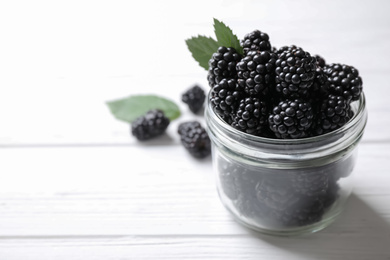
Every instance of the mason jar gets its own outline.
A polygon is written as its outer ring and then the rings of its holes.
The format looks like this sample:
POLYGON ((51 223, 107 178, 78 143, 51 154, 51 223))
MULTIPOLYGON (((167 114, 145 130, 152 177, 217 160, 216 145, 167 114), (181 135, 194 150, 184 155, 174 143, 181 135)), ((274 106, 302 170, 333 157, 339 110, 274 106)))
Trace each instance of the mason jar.
POLYGON ((273 139, 254 136, 237 130, 227 124, 214 112, 209 101, 206 107, 205 116, 208 132, 212 145, 213 171, 215 172, 217 189, 221 202, 237 221, 252 229, 268 234, 279 235, 294 235, 319 231, 333 222, 342 210, 352 190, 353 171, 357 158, 357 147, 362 137, 367 120, 367 112, 363 92, 360 99, 350 104, 354 115, 346 125, 332 132, 318 136, 300 139, 273 139))

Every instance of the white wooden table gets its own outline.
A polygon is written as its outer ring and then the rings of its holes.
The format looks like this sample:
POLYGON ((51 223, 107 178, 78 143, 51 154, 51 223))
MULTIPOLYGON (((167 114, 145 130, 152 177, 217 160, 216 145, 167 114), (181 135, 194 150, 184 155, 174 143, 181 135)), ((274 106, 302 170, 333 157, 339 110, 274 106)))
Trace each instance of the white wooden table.
POLYGON ((29 259, 237 259, 390 259, 390 93, 389 88, 390 62, 390 1, 281 1, 37 1, 9 1, 0 3, 0 242, 0 260, 29 259), (354 191, 345 211, 335 223, 319 233, 293 238, 265 236, 249 230, 236 223, 220 203, 216 192, 210 159, 199 161, 191 158, 180 144, 176 131, 179 123, 195 119, 204 122, 203 116, 194 116, 180 100, 182 92, 197 82, 207 91, 206 73, 192 58, 183 40, 198 34, 213 35, 213 16, 229 25, 240 38, 256 28, 269 33, 273 46, 296 44, 315 54, 321 54, 329 63, 338 62, 352 65, 360 70, 368 103, 369 120, 359 151, 354 191), (129 125, 115 119, 105 105, 106 101, 131 95, 148 93, 158 94, 174 100, 181 108, 182 116, 170 124, 165 136, 146 143, 137 142, 129 133, 129 125))

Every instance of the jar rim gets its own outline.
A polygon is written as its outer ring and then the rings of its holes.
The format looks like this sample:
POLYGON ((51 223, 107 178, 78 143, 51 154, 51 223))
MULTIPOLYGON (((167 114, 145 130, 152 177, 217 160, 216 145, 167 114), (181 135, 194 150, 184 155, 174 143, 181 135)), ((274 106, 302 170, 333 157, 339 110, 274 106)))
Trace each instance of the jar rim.
MULTIPOLYGON (((366 106, 366 101, 364 93, 362 92, 359 99, 351 104, 357 106, 357 110, 352 117, 346 124, 339 128, 335 130, 328 133, 312 137, 308 137, 296 139, 282 139, 262 137, 249 134, 241 131, 229 125, 218 115, 214 112, 210 101, 211 91, 210 91, 208 96, 207 103, 206 113, 213 117, 213 121, 215 122, 226 131, 231 134, 235 136, 240 136, 244 138, 249 141, 257 143, 262 143, 278 145, 296 145, 300 144, 309 143, 320 142, 347 131, 357 125, 361 121, 364 116, 367 116, 365 112, 366 106)), ((367 121, 365 120, 363 130, 367 121)))

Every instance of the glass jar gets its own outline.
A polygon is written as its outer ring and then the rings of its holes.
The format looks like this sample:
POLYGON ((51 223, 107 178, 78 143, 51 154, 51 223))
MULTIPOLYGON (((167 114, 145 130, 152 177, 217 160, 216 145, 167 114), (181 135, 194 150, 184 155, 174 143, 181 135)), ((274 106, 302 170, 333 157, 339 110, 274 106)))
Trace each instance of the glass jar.
POLYGON ((254 136, 237 130, 227 124, 218 116, 214 112, 209 101, 205 113, 207 128, 212 144, 213 167, 216 177, 217 189, 222 203, 237 221, 252 229, 265 233, 276 235, 294 235, 315 232, 324 228, 334 221, 341 211, 352 190, 352 173, 357 159, 357 146, 363 134, 367 120, 367 112, 363 92, 361 98, 351 103, 354 116, 346 125, 330 133, 319 136, 301 139, 273 139, 254 136))

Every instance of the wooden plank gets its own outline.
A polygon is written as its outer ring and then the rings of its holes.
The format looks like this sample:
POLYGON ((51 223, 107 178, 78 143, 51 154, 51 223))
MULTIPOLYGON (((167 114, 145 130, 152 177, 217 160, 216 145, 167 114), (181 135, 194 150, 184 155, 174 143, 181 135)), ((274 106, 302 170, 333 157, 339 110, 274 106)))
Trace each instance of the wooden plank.
POLYGON ((176 235, 172 236, 152 236, 94 237, 61 237, 51 238, 47 237, 39 238, 9 238, 0 240, 0 256, 6 260, 21 259, 27 255, 30 260, 41 259, 103 259, 107 260, 112 259, 239 259, 269 259, 273 260, 290 259, 332 259, 361 260, 365 259, 388 260, 390 255, 389 242, 389 230, 387 225, 384 230, 378 227, 375 232, 363 233, 336 233, 330 234, 326 232, 293 238, 285 238, 265 236, 251 232, 245 235, 187 236, 176 235))
MULTIPOLYGON (((210 160, 200 161, 193 159, 179 146, 137 148, 132 147, 78 148, 26 148, 0 149, 0 157, 5 159, 1 165, 0 198, 0 236, 72 236, 105 235, 159 235, 182 234, 246 234, 247 230, 236 224, 220 203, 215 188, 214 179, 210 160)), ((346 218, 340 220, 331 233, 370 232, 372 225, 369 220, 371 215, 390 223, 389 192, 388 188, 389 178, 388 151, 390 144, 377 145, 363 144, 360 148, 360 153, 356 169, 355 198, 350 206, 352 210, 346 212, 346 218)))

